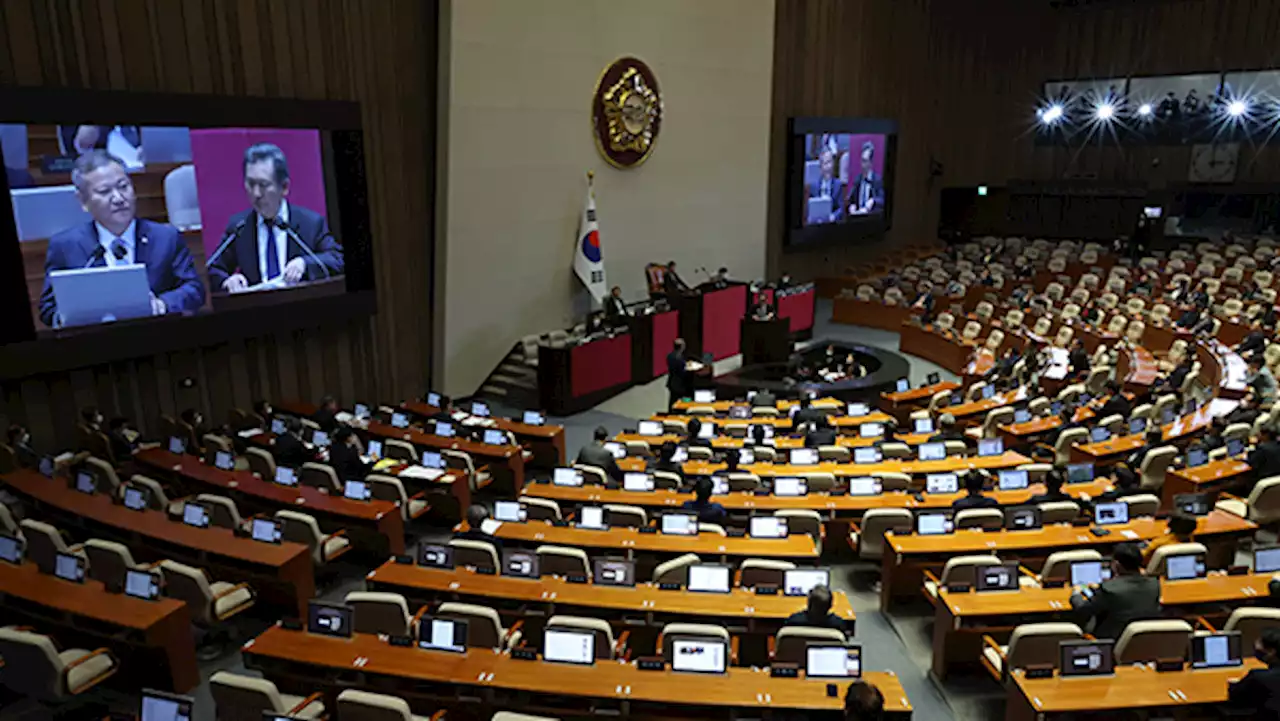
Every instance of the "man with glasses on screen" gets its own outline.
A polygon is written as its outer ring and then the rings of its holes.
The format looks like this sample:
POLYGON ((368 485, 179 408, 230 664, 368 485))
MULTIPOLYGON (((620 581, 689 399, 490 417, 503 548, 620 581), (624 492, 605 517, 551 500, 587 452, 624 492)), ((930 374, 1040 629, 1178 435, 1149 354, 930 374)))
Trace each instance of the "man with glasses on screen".
POLYGON ((873 164, 875 145, 870 141, 865 141, 861 149, 861 173, 852 183, 849 212, 852 215, 863 215, 884 212, 885 194, 882 176, 874 171, 873 164))
POLYGON ((208 264, 210 283, 215 289, 230 293, 241 292, 265 284, 274 287, 341 276, 344 270, 343 250, 329 229, 324 216, 302 206, 289 203, 290 177, 286 156, 278 146, 268 143, 260 143, 247 148, 243 161, 244 187, 252 208, 230 218, 222 244, 215 251, 208 264))
POLYGON ((204 288, 186 244, 174 226, 136 217, 137 207, 135 189, 122 161, 103 150, 92 150, 77 158, 71 174, 78 200, 94 221, 75 225, 52 236, 49 241, 45 263, 45 281, 40 303, 40 320, 52 329, 63 326, 50 278, 52 271, 139 264, 146 267, 152 315, 198 310, 204 304, 204 288))
POLYGON ((828 218, 822 219, 822 222, 838 222, 844 220, 845 183, 835 176, 836 154, 836 149, 829 145, 824 144, 818 155, 820 176, 810 185, 808 195, 809 199, 822 198, 830 199, 830 214, 828 218))

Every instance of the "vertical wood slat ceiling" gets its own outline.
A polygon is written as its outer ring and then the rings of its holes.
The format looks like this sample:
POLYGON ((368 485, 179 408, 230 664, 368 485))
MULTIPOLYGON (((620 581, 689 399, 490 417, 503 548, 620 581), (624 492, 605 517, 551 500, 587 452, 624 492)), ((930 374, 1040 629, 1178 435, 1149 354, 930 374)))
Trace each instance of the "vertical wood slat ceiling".
MULTIPOLYGON (((772 272, 784 267, 802 277, 832 273, 877 247, 867 240, 784 255, 787 118, 799 116, 890 117, 900 122, 894 224, 886 243, 904 243, 936 237, 939 189, 950 186, 1003 185, 1010 179, 1051 180, 1086 174, 1107 182, 1148 182, 1154 187, 1186 181, 1189 147, 1035 147, 1031 135, 1037 98, 1044 80, 1174 74, 1280 67, 1280 4, 1271 0, 1148 0, 1098 9, 1054 10, 1043 0, 777 0, 770 194, 769 261, 772 272), (943 177, 930 184, 928 171, 930 157, 946 167, 943 177)), ((1274 142, 1257 148, 1242 146, 1238 182, 1280 182, 1280 147, 1274 142)))
POLYGON ((162 414, 176 414, 186 407, 201 408, 212 422, 221 422, 232 407, 247 407, 257 398, 315 398, 328 391, 346 401, 402 398, 422 391, 430 359, 433 224, 437 3, 433 0, 3 0, 0 4, 0 85, 11 85, 354 101, 362 103, 365 155, 379 310, 375 318, 328 325, 318 317, 313 327, 24 379, 0 386, 0 422, 22 422, 32 427, 38 446, 53 448, 73 441, 76 409, 94 403, 108 415, 127 415, 147 429, 162 414), (180 387, 185 378, 196 379, 193 388, 180 387))

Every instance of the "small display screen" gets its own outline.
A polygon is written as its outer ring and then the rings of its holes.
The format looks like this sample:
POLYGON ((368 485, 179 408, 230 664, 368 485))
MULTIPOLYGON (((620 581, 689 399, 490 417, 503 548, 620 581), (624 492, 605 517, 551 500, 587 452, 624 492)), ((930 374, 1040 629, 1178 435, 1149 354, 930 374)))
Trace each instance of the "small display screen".
POLYGON ((1239 666, 1243 663, 1240 632, 1222 632, 1203 635, 1193 635, 1191 642, 1191 658, 1192 668, 1218 668, 1239 666))
POLYGON ((150 490, 145 487, 130 484, 125 486, 123 498, 123 505, 127 508, 137 511, 145 510, 148 506, 150 494, 150 490))
POLYGON ((583 485, 583 476, 580 471, 572 468, 556 468, 553 472, 553 484, 558 486, 575 487, 579 487, 583 485))
POLYGON ((1001 491, 1021 490, 1027 488, 1029 481, 1028 472, 1025 470, 1003 470, 999 472, 999 487, 1001 491))
POLYGON ((623 586, 629 587, 635 585, 635 562, 631 560, 599 559, 593 559, 593 577, 594 583, 600 585, 623 586))
POLYGON ((916 518, 916 530, 919 535, 942 535, 952 533, 954 529, 953 522, 949 515, 941 513, 921 513, 916 518))
POLYGON ((993 439, 983 439, 978 441, 978 456, 983 457, 998 456, 1004 453, 1003 440, 998 437, 993 439))
POLYGON ((545 661, 586 665, 594 664, 595 656, 595 634, 588 632, 567 631, 552 629, 548 629, 544 632, 543 657, 545 661))
POLYGON ((269 543, 281 543, 282 539, 281 523, 270 519, 256 518, 252 520, 251 531, 251 537, 257 541, 269 543))
POLYGON ((750 519, 749 535, 753 538, 767 538, 771 539, 784 538, 788 536, 788 525, 786 519, 772 516, 755 516, 750 519))
POLYGON ((933 494, 948 494, 958 492, 959 488, 958 475, 953 473, 947 473, 943 474, 928 474, 926 477, 926 492, 933 494))
POLYGON ((936 442, 921 444, 918 448, 918 456, 920 461, 939 461, 946 459, 946 448, 944 443, 936 442))
POLYGON ((830 572, 825 569, 792 569, 784 571, 784 580, 783 584, 784 594, 788 596, 806 596, 812 588, 819 585, 830 587, 830 572))
POLYGON ((1114 673, 1113 642, 1109 640, 1103 641, 1065 641, 1060 643, 1060 672, 1062 676, 1108 675, 1114 673))
POLYGON ((1094 517, 1096 525, 1114 525, 1127 523, 1129 519, 1129 508, 1127 504, 1123 502, 1113 502, 1109 503, 1100 503, 1095 506, 1094 513, 1094 517))
POLYGON ((697 517, 691 514, 666 514, 662 516, 661 525, 661 533, 671 535, 698 535, 699 531, 697 517))
POLYGON ((506 576, 536 579, 540 577, 538 556, 535 552, 507 549, 503 549, 502 556, 502 575, 506 576))
POLYGON ((125 593, 130 596, 147 600, 154 600, 160 596, 160 580, 158 576, 149 572, 133 570, 126 570, 125 593))
POLYGON ((1078 587, 1098 585, 1111 577, 1110 568, 1102 561, 1077 561, 1070 564, 1070 582, 1073 587, 1078 587))
POLYGON ((860 653, 860 646, 821 646, 811 645, 806 648, 806 661, 805 672, 807 678, 859 678, 862 674, 862 669, 860 653))
POLYGON ((85 578, 85 563, 82 557, 75 555, 63 553, 58 553, 55 562, 55 576, 61 579, 77 583, 82 583, 85 578))
POLYGON ((461 620, 437 618, 427 616, 419 620, 418 630, 419 636, 418 640, 420 648, 432 650, 440 650, 458 653, 465 652, 467 647, 468 625, 465 620, 461 620))
POLYGON ((454 568, 453 550, 450 546, 435 544, 425 544, 420 547, 419 564, 420 566, 450 570, 454 568))
POLYGON ((875 478, 861 477, 863 478, 852 478, 848 480, 849 488, 849 494, 852 496, 868 496, 877 495, 882 492, 882 482, 875 478))
POLYGON ((297 482, 296 475, 294 469, 282 466, 277 466, 275 476, 275 483, 285 486, 295 486, 297 482))
POLYGON ((1080 463, 1078 464, 1068 464, 1066 468, 1066 482, 1069 484, 1093 482, 1094 478, 1094 466, 1090 463, 1080 463))
POLYGON ((689 572, 687 590, 695 592, 722 593, 728 593, 731 586, 731 569, 725 566, 696 564, 689 567, 689 572))
POLYGON ((673 671, 722 674, 726 671, 727 657, 727 647, 723 641, 699 640, 674 640, 672 646, 672 667, 673 671))
POLYGON ((326 635, 344 638, 349 638, 352 633, 352 625, 353 609, 349 606, 316 602, 311 602, 309 606, 308 623, 307 629, 309 633, 326 635))

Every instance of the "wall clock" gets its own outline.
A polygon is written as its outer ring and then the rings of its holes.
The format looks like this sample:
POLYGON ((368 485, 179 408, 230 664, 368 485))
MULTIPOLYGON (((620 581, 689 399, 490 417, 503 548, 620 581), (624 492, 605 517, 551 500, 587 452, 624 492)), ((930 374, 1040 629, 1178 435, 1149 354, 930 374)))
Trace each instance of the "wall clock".
POLYGON ((1238 142, 1209 145, 1196 145, 1192 147, 1188 176, 1189 182, 1216 183, 1234 183, 1237 174, 1240 148, 1238 142))
POLYGON ((606 161, 615 167, 625 169, 636 167, 645 161, 653 151, 661 129, 663 106, 657 79, 650 68, 641 60, 631 57, 624 57, 615 61, 604 70, 596 87, 592 104, 592 124, 597 148, 606 161))

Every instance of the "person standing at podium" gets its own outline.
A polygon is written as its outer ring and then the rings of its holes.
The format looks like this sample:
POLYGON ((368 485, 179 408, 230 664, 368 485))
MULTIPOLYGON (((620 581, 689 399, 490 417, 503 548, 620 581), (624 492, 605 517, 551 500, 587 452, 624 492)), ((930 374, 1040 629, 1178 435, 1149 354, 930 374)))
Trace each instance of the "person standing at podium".
POLYGON ((667 355, 667 367, 668 371, 666 384, 668 389, 669 397, 668 409, 672 409, 677 401, 691 394, 691 375, 687 368, 687 360, 685 354, 686 344, 683 338, 676 338, 673 344, 673 350, 667 355))
POLYGON ((252 208, 231 217, 222 242, 210 258, 208 269, 211 284, 216 290, 231 293, 241 292, 263 283, 293 284, 302 281, 322 280, 343 275, 344 261, 342 248, 330 231, 323 215, 287 201, 290 188, 290 178, 287 158, 278 146, 268 143, 258 143, 245 150, 242 166, 245 191, 252 208))
POLYGON ((45 279, 40 301, 40 319, 45 325, 55 328, 62 325, 50 277, 52 271, 82 269, 92 267, 117 267, 136 264, 145 265, 153 315, 197 310, 204 304, 204 287, 185 243, 174 226, 137 218, 135 189, 122 161, 104 150, 90 150, 76 159, 71 179, 81 206, 94 219, 89 223, 80 223, 57 233, 50 238, 45 261, 45 279))

